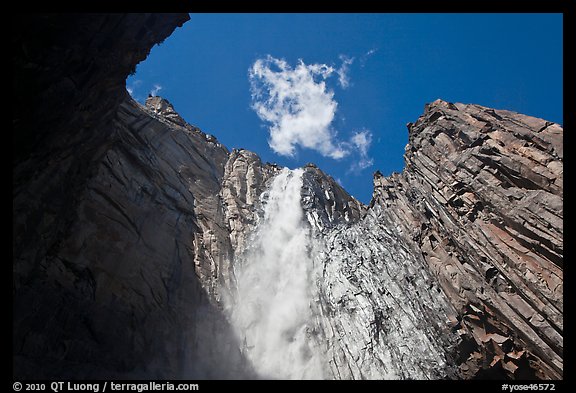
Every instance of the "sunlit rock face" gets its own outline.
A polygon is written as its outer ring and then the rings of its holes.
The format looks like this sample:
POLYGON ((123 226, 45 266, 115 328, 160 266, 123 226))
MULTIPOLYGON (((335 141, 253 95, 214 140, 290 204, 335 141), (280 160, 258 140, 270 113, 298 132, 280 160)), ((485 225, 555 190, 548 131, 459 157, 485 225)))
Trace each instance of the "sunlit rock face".
POLYGON ((332 377, 340 379, 438 379, 455 377, 454 360, 458 339, 451 331, 452 321, 456 321, 456 313, 426 268, 425 262, 395 231, 394 227, 382 219, 381 209, 371 209, 362 220, 352 225, 335 228, 329 232, 317 237, 319 248, 315 256, 315 262, 321 270, 317 277, 317 284, 320 289, 321 316, 323 329, 328 345, 328 358, 332 377))
POLYGON ((293 171, 261 161, 257 154, 241 149, 228 150, 217 138, 189 124, 166 99, 151 96, 143 106, 132 100, 125 90, 124 79, 155 43, 163 40, 189 16, 153 14, 75 16, 56 14, 21 20, 14 38, 18 111, 14 115, 13 224, 13 350, 15 378, 293 378, 326 379, 561 378, 563 369, 563 131, 560 125, 516 113, 438 100, 426 106, 423 115, 410 126, 404 172, 387 177, 375 173, 373 199, 364 207, 314 164, 293 171), (51 46, 25 30, 40 31, 51 46))
POLYGON ((454 327, 464 340, 459 367, 462 377, 561 378, 563 367, 563 130, 559 124, 509 111, 437 100, 426 106, 424 114, 413 124, 408 124, 409 140, 405 155, 406 168, 403 172, 386 178, 377 174, 374 178, 375 189, 371 206, 382 208, 382 217, 425 258, 430 272, 458 312, 458 322, 454 327))

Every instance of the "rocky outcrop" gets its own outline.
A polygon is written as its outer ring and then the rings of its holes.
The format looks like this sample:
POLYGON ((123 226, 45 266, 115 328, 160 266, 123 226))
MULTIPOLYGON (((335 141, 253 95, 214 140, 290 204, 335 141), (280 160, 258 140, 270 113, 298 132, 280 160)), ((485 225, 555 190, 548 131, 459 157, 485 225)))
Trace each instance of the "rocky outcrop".
POLYGON ((279 167, 273 164, 262 163, 257 154, 243 149, 233 149, 224 168, 224 176, 220 194, 223 201, 227 222, 230 229, 231 246, 234 251, 247 248, 247 237, 257 225, 262 207, 261 196, 267 188, 270 180, 278 171, 279 167))
POLYGON ((307 164, 303 176, 302 199, 302 205, 311 226, 322 233, 325 229, 329 229, 344 224, 350 224, 358 221, 365 213, 365 206, 351 196, 331 177, 326 174, 313 164, 307 164))
POLYGON ((424 258, 449 300, 458 309, 459 321, 455 327, 465 340, 468 353, 460 367, 461 377, 561 378, 562 374, 563 324, 563 161, 562 128, 557 124, 507 111, 490 109, 477 105, 453 104, 438 100, 426 106, 425 112, 416 123, 408 125, 410 141, 406 149, 406 170, 387 179, 376 173, 372 207, 382 207, 382 216, 396 228, 396 236, 406 239, 424 258))
MULTIPOLYGON (((23 15, 13 21, 15 86, 13 196, 13 337, 14 377, 22 378, 254 378, 260 376, 247 360, 223 306, 237 288, 235 259, 250 247, 262 219, 269 187, 281 169, 244 149, 230 151, 214 137, 187 123, 166 99, 150 96, 143 107, 126 94, 124 80, 155 43, 160 42, 189 17, 185 14, 23 15)), ((315 242, 307 251, 314 265, 316 334, 326 352, 328 378, 561 378, 563 370, 563 161, 562 128, 557 124, 510 112, 437 100, 410 128, 404 172, 387 177, 375 174, 373 200, 367 208, 353 198, 331 178, 311 163, 302 170, 301 206, 315 242)))

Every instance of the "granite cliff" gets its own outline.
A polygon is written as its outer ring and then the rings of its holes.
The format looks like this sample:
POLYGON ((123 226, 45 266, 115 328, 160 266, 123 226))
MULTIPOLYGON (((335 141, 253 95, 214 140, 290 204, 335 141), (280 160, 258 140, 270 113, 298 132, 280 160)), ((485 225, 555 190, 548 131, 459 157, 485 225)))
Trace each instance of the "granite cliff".
POLYGON ((499 370, 500 376, 560 378, 562 374, 563 319, 563 130, 558 124, 508 111, 491 109, 475 105, 453 104, 438 100, 426 106, 425 112, 416 123, 408 125, 410 140, 405 153, 406 168, 402 173, 386 178, 376 174, 372 208, 382 209, 382 218, 397 230, 397 236, 407 239, 422 256, 452 305, 458 310, 458 321, 453 328, 467 341, 465 354, 468 359, 459 366, 464 376, 483 375, 488 370, 499 370))
POLYGON ((166 99, 150 96, 143 107, 125 92, 125 78, 152 48, 188 19, 186 14, 133 14, 129 15, 21 15, 13 20, 15 110, 13 114, 13 339, 14 376, 20 378, 325 378, 330 379, 437 378, 563 378, 563 129, 557 124, 512 112, 438 100, 426 106, 423 116, 409 125, 404 172, 387 177, 375 173, 371 205, 363 206, 313 163, 293 172, 261 161, 255 153, 240 149, 229 150, 214 137, 187 123, 166 99), (239 313, 242 299, 264 298, 270 314, 286 303, 300 310, 296 323, 289 312, 268 319, 250 309, 239 313), (258 282, 279 276, 287 279, 281 288, 300 289, 291 296, 273 286, 255 293, 258 282), (247 326, 255 325, 267 334, 278 330, 275 321, 285 318, 279 335, 255 344, 247 326), (270 266, 262 255, 281 255, 277 260, 300 261, 289 273, 280 265, 270 266), (287 361, 277 353, 293 354, 291 365, 280 372, 267 366, 287 361), (266 234, 287 243, 264 241, 266 234))

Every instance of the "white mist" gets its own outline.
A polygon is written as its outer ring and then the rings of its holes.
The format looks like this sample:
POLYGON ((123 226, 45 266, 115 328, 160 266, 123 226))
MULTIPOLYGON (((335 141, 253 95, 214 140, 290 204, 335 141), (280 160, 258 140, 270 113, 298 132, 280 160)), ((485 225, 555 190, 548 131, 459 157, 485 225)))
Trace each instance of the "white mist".
POLYGON ((314 318, 311 309, 313 296, 312 273, 312 259, 309 254, 311 236, 303 217, 303 210, 301 206, 302 169, 291 170, 284 169, 274 178, 267 195, 264 210, 264 219, 259 225, 252 239, 252 244, 236 262, 237 296, 232 312, 232 323, 238 334, 244 354, 252 363, 256 371, 264 378, 297 379, 323 379, 322 355, 312 335, 314 318))

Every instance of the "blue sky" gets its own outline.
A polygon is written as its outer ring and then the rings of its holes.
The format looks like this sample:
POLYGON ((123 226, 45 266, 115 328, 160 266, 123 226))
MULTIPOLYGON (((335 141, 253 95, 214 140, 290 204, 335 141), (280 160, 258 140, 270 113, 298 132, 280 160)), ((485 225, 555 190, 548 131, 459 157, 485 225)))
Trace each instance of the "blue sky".
POLYGON ((452 102, 474 103, 494 108, 511 110, 563 124, 562 86, 562 14, 191 14, 191 20, 152 50, 150 56, 138 66, 136 74, 128 78, 127 86, 133 96, 142 103, 150 91, 168 99, 186 121, 217 137, 228 148, 245 148, 258 153, 263 160, 294 168, 313 162, 340 182, 346 190, 363 202, 369 203, 372 192, 372 175, 377 169, 386 175, 403 170, 404 148, 408 140, 406 123, 416 121, 425 104, 439 98, 452 102))

